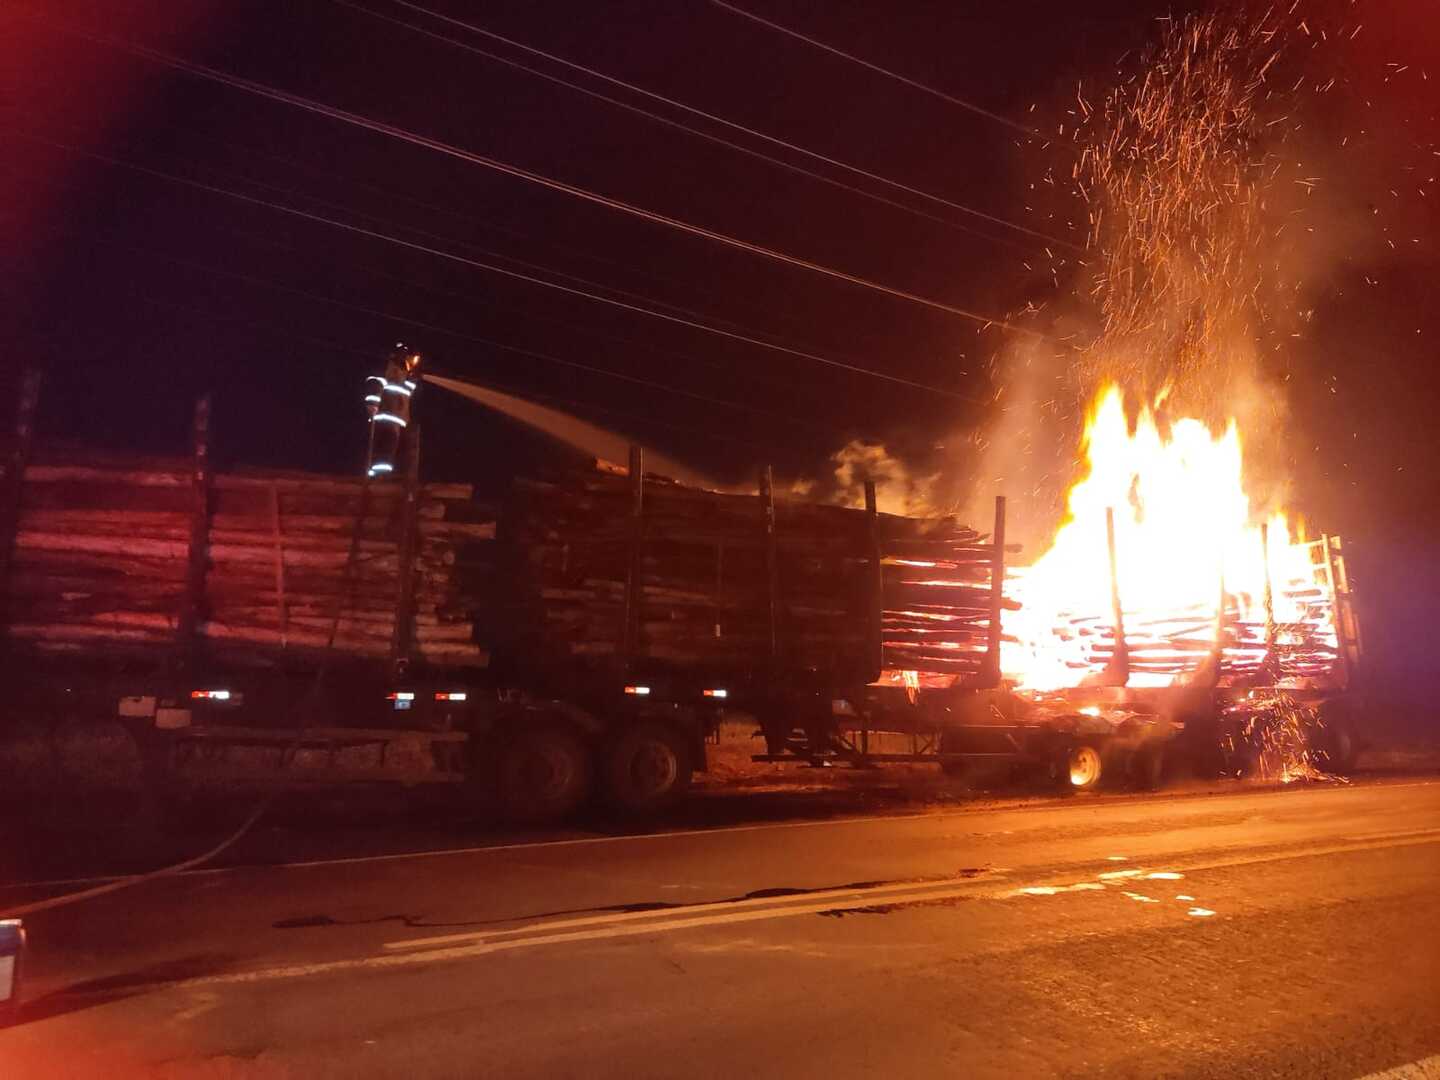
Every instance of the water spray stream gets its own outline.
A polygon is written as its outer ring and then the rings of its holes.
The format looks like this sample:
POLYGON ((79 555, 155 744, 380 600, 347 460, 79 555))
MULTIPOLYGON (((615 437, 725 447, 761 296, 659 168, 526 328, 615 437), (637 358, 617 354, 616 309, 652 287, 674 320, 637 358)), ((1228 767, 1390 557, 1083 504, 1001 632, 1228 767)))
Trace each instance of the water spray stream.
MULTIPOLYGON (((632 440, 579 419, 571 415, 473 382, 428 373, 425 378, 426 384, 437 386, 503 414, 595 458, 618 464, 627 461, 632 440)), ((679 482, 708 489, 718 489, 724 486, 707 476, 646 447, 647 471, 664 475, 679 482)))

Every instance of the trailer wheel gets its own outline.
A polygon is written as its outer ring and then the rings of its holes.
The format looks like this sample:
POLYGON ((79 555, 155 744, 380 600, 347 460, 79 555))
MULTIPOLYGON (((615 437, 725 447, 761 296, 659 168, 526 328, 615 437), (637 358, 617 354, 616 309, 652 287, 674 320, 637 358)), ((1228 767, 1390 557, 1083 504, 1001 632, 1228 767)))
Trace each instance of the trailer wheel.
POLYGON ((1065 758, 1063 780, 1068 781, 1069 790, 1078 792, 1092 790, 1098 786, 1103 770, 1102 756, 1098 748, 1090 744, 1080 744, 1071 748, 1065 758))
POLYGON ((499 764, 499 789, 502 811, 508 821, 531 824, 552 823, 566 818, 588 798, 592 784, 592 767, 588 748, 576 733, 561 725, 543 725, 514 732, 505 739, 501 749, 499 764))
POLYGON ((610 745, 604 763, 607 796, 614 808, 625 814, 642 815, 657 813, 673 805, 682 797, 690 782, 693 768, 692 755, 686 742, 679 733, 664 725, 640 722, 621 731, 610 745))

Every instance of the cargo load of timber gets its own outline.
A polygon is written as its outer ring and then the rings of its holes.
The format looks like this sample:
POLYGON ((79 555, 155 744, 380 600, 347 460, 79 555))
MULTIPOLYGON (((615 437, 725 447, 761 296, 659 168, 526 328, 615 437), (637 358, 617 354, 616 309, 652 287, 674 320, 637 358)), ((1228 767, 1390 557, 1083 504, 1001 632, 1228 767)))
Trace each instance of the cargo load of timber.
POLYGON ((749 493, 706 491, 647 475, 639 492, 625 469, 597 462, 541 480, 516 479, 502 511, 475 500, 468 484, 419 484, 414 509, 408 603, 405 596, 406 483, 287 471, 201 471, 194 458, 148 458, 73 448, 37 447, 21 472, 4 599, 4 631, 13 647, 81 656, 155 659, 171 648, 194 647, 224 661, 269 665, 334 653, 356 658, 402 657, 430 668, 482 668, 499 652, 512 670, 673 668, 764 673, 808 671, 853 682, 892 668, 990 681, 998 637, 995 544, 950 518, 909 518, 749 493))
POLYGON ((907 518, 852 508, 776 498, 763 479, 754 494, 701 490, 649 475, 637 486, 624 468, 597 463, 597 468, 539 480, 518 480, 501 516, 499 564, 504 584, 485 628, 501 654, 540 665, 570 659, 599 665, 621 661, 645 671, 660 667, 817 673, 850 681, 874 679, 885 668, 976 678, 993 678, 991 627, 1001 599, 995 589, 996 549, 988 538, 950 518, 907 518))
MULTIPOLYGON (((215 472, 200 479, 194 459, 140 457, 87 450, 37 447, 22 471, 5 594, 5 634, 16 645, 50 653, 154 657, 186 637, 223 659, 268 663, 287 655, 301 659, 332 648, 344 656, 380 658, 393 654, 401 579, 404 491, 400 483, 366 485, 358 478, 280 471, 215 472)), ((415 514, 413 617, 401 648, 416 660, 440 667, 484 667, 489 657, 473 632, 478 583, 488 579, 495 513, 473 500, 469 485, 427 484, 421 487, 415 514)))

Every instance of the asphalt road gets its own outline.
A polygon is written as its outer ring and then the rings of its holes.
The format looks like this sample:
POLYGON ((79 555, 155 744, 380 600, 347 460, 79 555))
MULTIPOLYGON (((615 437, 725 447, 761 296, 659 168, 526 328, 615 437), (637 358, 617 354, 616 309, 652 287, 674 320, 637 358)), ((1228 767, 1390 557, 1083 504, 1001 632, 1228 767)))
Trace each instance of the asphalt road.
MULTIPOLYGON (((0 1032, 0 1076, 248 1076, 562 1077, 909 1076, 1361 1077, 1440 1054, 1440 782, 1407 782, 1164 798, 1077 800, 1015 808, 777 824, 199 872, 32 917, 25 1002, 17 1024, 0 1032)), ((0 891, 5 905, 46 891, 0 891)))

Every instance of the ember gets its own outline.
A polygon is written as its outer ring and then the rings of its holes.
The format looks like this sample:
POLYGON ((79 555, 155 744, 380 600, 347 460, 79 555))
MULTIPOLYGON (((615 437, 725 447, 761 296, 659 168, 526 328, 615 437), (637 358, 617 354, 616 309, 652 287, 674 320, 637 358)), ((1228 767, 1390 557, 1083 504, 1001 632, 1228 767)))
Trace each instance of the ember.
POLYGON ((1312 688, 1344 683, 1338 620, 1345 623, 1343 569, 1330 538, 1308 541, 1277 500, 1288 485, 1273 452, 1285 416, 1281 382, 1262 362, 1257 346, 1295 299, 1295 282, 1279 279, 1283 248, 1290 172, 1304 167, 1284 155, 1295 121, 1287 114, 1293 92, 1269 85, 1295 22, 1273 9, 1257 21, 1218 14, 1176 19, 1094 108, 1080 95, 1073 182, 1088 211, 1090 258, 1082 262, 1076 293, 1092 306, 1100 331, 1069 363, 1077 401, 1089 401, 1080 443, 1079 478, 1068 491, 1063 522, 1050 545, 1029 567, 1009 568, 1008 593, 1022 608, 1006 618, 1002 669, 1020 689, 1042 691, 1088 686, 1158 687, 1186 684, 1312 688))

